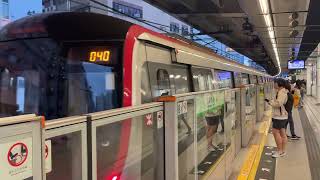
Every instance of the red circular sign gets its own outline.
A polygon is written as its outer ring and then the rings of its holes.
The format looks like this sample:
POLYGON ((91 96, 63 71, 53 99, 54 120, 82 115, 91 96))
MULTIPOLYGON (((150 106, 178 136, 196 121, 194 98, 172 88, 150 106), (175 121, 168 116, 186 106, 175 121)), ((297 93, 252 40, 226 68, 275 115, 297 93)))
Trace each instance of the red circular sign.
POLYGON ((49 146, 45 145, 45 160, 48 156, 48 147, 49 146))
POLYGON ((9 164, 15 167, 17 167, 23 164, 26 160, 28 156, 28 149, 26 145, 22 143, 18 142, 20 143, 17 143, 12 146, 11 147, 8 152, 7 157, 9 164))

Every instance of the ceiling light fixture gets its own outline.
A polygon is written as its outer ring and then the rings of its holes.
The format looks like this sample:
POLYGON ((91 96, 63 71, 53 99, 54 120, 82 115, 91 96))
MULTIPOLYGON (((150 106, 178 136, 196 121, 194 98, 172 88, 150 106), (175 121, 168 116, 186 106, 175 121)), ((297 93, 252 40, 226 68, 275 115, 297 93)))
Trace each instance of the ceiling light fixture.
POLYGON ((271 16, 269 12, 270 11, 269 6, 268 0, 258 0, 259 2, 260 8, 264 18, 266 24, 268 28, 268 32, 271 40, 272 46, 274 51, 278 66, 279 72, 276 76, 280 75, 281 71, 280 61, 278 52, 277 45, 275 39, 275 35, 273 27, 273 22, 272 24, 271 16))

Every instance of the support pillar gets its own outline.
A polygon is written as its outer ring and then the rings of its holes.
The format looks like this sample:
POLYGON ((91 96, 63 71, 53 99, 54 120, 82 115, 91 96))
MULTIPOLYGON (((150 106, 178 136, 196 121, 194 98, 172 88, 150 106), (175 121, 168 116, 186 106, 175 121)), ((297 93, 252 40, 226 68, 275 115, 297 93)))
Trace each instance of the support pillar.
POLYGON ((307 95, 312 95, 312 66, 307 66, 307 68, 306 72, 307 70, 306 74, 307 72, 306 77, 307 75, 306 83, 307 95))
POLYGON ((317 49, 318 53, 317 61, 316 70, 316 78, 317 76, 316 83, 316 87, 317 91, 316 89, 317 95, 317 104, 320 104, 320 59, 319 54, 320 56, 320 50, 319 45, 317 49))

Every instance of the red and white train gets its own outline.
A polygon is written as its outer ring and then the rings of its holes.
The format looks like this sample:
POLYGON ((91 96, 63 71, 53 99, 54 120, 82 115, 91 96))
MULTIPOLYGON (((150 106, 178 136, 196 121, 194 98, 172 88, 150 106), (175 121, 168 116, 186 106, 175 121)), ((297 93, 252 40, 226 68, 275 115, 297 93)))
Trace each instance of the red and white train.
MULTIPOLYGON (((256 79, 260 82, 268 81, 271 76, 251 68, 229 60, 214 53, 209 49, 195 45, 185 40, 175 38, 164 35, 113 17, 91 13, 69 12, 52 13, 36 15, 17 20, 4 27, 0 33, 0 117, 13 116, 22 114, 33 113, 45 116, 47 120, 53 120, 59 118, 84 114, 116 108, 139 105, 143 103, 152 102, 154 98, 163 95, 169 95, 223 88, 234 88, 243 84, 250 84, 249 79, 256 79)), ((109 141, 113 147, 97 153, 106 158, 106 164, 100 164, 98 168, 98 178, 105 177, 105 171, 110 171, 109 165, 116 161, 119 172, 124 168, 127 154, 134 152, 129 152, 129 146, 142 146, 142 145, 130 144, 133 134, 132 130, 135 125, 132 121, 127 121, 102 130, 99 132, 112 137, 109 141)), ((142 144, 152 143, 152 131, 144 130, 148 136, 142 144)), ((149 161, 145 160, 143 171, 147 172, 152 166, 149 161)))

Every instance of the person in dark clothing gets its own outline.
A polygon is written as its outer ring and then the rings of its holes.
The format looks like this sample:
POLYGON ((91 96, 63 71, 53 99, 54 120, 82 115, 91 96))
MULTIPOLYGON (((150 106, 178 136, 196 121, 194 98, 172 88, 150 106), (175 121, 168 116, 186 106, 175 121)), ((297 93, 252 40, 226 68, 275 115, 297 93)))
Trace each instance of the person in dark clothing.
POLYGON ((291 137, 287 136, 291 139, 294 140, 298 140, 301 138, 295 134, 294 124, 292 115, 293 101, 293 97, 291 93, 290 94, 291 90, 291 86, 289 82, 287 82, 285 86, 285 87, 288 91, 287 97, 288 95, 288 99, 285 105, 285 108, 288 113, 288 120, 286 126, 287 128, 289 123, 290 127, 290 129, 291 137))

